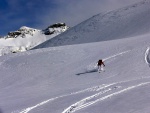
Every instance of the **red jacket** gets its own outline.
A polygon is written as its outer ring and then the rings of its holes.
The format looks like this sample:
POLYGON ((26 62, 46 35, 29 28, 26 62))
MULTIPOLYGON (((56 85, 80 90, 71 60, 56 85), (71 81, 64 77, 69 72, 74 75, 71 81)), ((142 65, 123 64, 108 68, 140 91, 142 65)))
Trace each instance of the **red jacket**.
POLYGON ((101 65, 105 66, 104 62, 100 59, 98 62, 98 66, 102 66, 101 65))

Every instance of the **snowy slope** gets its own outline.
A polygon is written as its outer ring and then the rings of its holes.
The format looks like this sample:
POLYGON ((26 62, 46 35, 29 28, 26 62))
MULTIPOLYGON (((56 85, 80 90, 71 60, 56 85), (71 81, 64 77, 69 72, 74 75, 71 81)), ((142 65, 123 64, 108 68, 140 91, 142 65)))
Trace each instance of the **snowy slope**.
POLYGON ((67 45, 83 43, 95 42, 107 40, 112 40, 116 39, 125 38, 133 36, 141 35, 146 33, 150 31, 150 0, 143 0, 143 1, 133 5, 122 8, 117 10, 99 14, 94 16, 87 20, 72 28, 66 32, 58 36, 43 43, 36 47, 37 48, 43 48, 52 46, 67 45))
POLYGON ((150 75, 149 77, 150 69, 146 60, 150 55, 149 53, 145 52, 150 45, 150 34, 145 34, 145 35, 110 41, 76 45, 59 47, 54 47, 36 50, 8 55, 0 57, 0 91, 0 108, 2 113, 74 113, 99 113, 100 111, 103 113, 149 113, 150 109, 150 90, 149 92, 150 84, 150 75), (105 72, 98 73, 97 71, 96 63, 99 58, 103 59, 106 65, 105 72))
POLYGON ((50 26, 44 30, 40 30, 31 28, 24 26, 22 27, 18 30, 13 32, 9 32, 8 35, 2 38, 0 38, 0 56, 5 55, 9 53, 13 53, 25 51, 30 49, 46 41, 47 40, 52 38, 62 33, 63 32, 64 32, 68 29, 68 25, 67 27, 64 23, 59 23, 54 24, 50 26), (51 27, 52 26, 54 27, 51 27))
MULTIPOLYGON (((145 2, 141 2, 137 4, 108 13, 98 15, 86 21, 53 39, 55 40, 60 39, 59 44, 75 44, 71 45, 53 47, 49 47, 50 42, 47 42, 48 45, 44 46, 49 48, 38 49, 14 54, 10 54, 0 57, 0 113, 150 113, 150 66, 150 34, 148 30, 150 30, 148 16, 149 18, 149 3, 148 0, 145 2), (99 73, 97 71, 97 61, 101 58, 103 59, 106 66, 104 69, 106 71, 99 73), (96 22, 95 19, 99 22, 91 26, 88 28, 89 22, 96 22), (102 41, 98 36, 105 36, 107 41, 102 41), (69 37, 78 35, 77 39, 72 40, 69 37), (110 18, 116 11, 116 15, 114 19, 110 18), (60 38, 67 35, 67 39, 60 38), (100 28, 103 28, 101 33, 99 35, 100 28), (96 29, 92 28, 96 25, 96 29), (107 33, 111 33, 110 37, 107 33), (83 42, 85 44, 78 44, 83 42), (120 34, 121 30, 123 34, 120 34)), ((40 31, 34 31, 38 33, 32 35, 39 36, 40 31)), ((49 26, 50 34, 54 31, 49 26)), ((19 43, 11 43, 15 45, 19 43)), ((18 41, 20 42, 24 43, 24 41, 18 41)))

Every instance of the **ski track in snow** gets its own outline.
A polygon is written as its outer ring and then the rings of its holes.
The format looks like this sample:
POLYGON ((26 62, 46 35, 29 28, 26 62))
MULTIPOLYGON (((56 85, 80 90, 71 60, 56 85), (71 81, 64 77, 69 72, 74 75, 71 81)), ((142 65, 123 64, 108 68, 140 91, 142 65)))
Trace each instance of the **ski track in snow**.
POLYGON ((105 93, 112 91, 112 90, 120 88, 121 86, 116 85, 118 84, 130 82, 137 81, 137 80, 146 79, 150 78, 150 77, 140 77, 142 78, 137 78, 130 80, 122 81, 109 84, 103 84, 99 86, 94 86, 96 87, 89 88, 76 92, 75 92, 68 94, 64 95, 49 99, 38 104, 31 107, 29 107, 19 112, 11 112, 14 113, 27 113, 36 108, 53 101, 61 98, 69 96, 78 94, 87 92, 92 91, 101 91, 99 92, 91 96, 85 98, 79 101, 74 104, 71 105, 62 112, 63 113, 69 113, 74 112, 81 109, 89 106, 97 102, 107 99, 111 97, 119 94, 132 89, 138 87, 145 85, 150 84, 150 82, 147 82, 141 83, 137 85, 131 86, 129 87, 116 92, 103 97, 99 98, 94 101, 90 101, 92 102, 89 101, 92 100, 105 93), (104 90, 102 91, 100 90, 104 90), (87 102, 88 100, 89 102, 87 102), (113 86, 115 87, 112 87, 113 86), (110 88, 111 87, 113 88, 110 88))
POLYGON ((108 99, 112 97, 127 91, 131 90, 135 88, 149 84, 150 84, 150 82, 145 82, 140 84, 132 86, 131 86, 127 88, 125 88, 121 90, 114 93, 112 93, 108 95, 104 96, 93 101, 89 101, 92 100, 94 100, 92 99, 97 97, 95 96, 98 96, 103 93, 105 93, 112 90, 112 89, 105 90, 104 92, 101 92, 86 98, 80 101, 79 101, 76 103, 70 106, 61 113, 72 113, 81 109, 85 108, 98 102, 102 101, 106 99, 108 99))
POLYGON ((150 68, 150 48, 148 47, 145 53, 145 60, 146 64, 148 64, 150 68))
MULTIPOLYGON (((111 97, 119 94, 132 89, 143 85, 149 84, 150 82, 147 82, 143 83, 133 86, 131 86, 129 87, 116 92, 103 97, 97 99, 97 97, 105 93, 112 91, 112 90, 117 88, 117 89, 120 87, 116 86, 112 87, 114 88, 110 88, 111 86, 116 85, 122 83, 124 83, 137 80, 148 78, 150 78, 150 77, 140 77, 142 78, 137 78, 130 80, 122 81, 109 84, 105 84, 98 86, 94 86, 96 87, 89 88, 76 92, 75 92, 68 94, 52 98, 42 102, 38 104, 31 107, 26 108, 19 112, 17 113, 27 113, 36 108, 53 101, 57 99, 58 99, 69 96, 78 94, 87 92, 92 91, 100 91, 100 92, 97 93, 91 96, 85 98, 79 101, 74 104, 71 105, 62 112, 63 113, 69 113, 74 112, 81 109, 89 106, 97 102, 107 99, 111 97), (95 99, 94 101, 89 101, 92 100, 95 99), (104 90, 102 91, 99 90, 104 90)), ((129 49, 129 51, 125 51, 111 56, 104 59, 105 62, 107 60, 113 58, 126 53, 130 51, 129 49)), ((13 111, 12 113, 14 113, 13 111)))
POLYGON ((149 84, 150 84, 150 82, 144 82, 140 83, 137 85, 130 86, 126 88, 120 90, 113 93, 111 93, 105 96, 98 98, 97 97, 102 95, 103 94, 113 90, 116 89, 123 87, 124 86, 116 85, 118 84, 131 82, 139 80, 146 79, 150 78, 150 77, 140 77, 142 78, 137 78, 130 80, 122 81, 106 85, 104 91, 101 91, 91 96, 85 98, 71 105, 62 112, 63 113, 72 113, 84 108, 85 108, 98 102, 108 99, 112 97, 128 91, 138 87, 143 86, 149 84), (107 88, 109 89, 106 89, 107 88))
MULTIPOLYGON (((93 62, 89 65, 87 66, 85 70, 86 70, 86 71, 78 73, 75 75, 87 74, 88 73, 97 72, 98 68, 97 67, 97 61, 96 61, 94 62, 93 62), (96 63, 95 64, 95 62, 96 62, 96 63)), ((106 58, 103 59, 103 61, 107 61, 108 60, 122 55, 131 51, 132 50, 126 50, 128 51, 121 52, 117 54, 115 54, 106 58)))
POLYGON ((130 52, 132 50, 129 50, 122 52, 111 56, 103 59, 105 61, 112 58, 119 56, 126 53, 130 52))
MULTIPOLYGON (((111 86, 111 84, 107 85, 104 85, 104 84, 100 86, 96 86, 91 88, 87 88, 87 89, 76 92, 75 92, 68 94, 57 97, 49 99, 40 103, 36 105, 25 109, 18 113, 27 113, 32 110, 47 103, 51 101, 53 101, 57 99, 69 96, 77 94, 86 92, 90 91, 94 91, 97 90, 97 91, 107 87, 111 86)), ((12 113, 14 113, 13 111, 12 113)))

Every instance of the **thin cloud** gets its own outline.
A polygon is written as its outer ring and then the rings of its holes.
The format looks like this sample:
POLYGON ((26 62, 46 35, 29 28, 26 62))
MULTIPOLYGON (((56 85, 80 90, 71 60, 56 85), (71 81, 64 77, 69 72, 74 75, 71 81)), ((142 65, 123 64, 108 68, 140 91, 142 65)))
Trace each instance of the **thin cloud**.
POLYGON ((5 7, 6 8, 0 11, 1 20, 0 33, 5 34, 10 31, 9 27, 11 24, 11 28, 12 30, 14 26, 14 31, 18 26, 19 28, 23 25, 36 28, 43 29, 52 24, 58 22, 64 22, 69 26, 73 26, 99 13, 108 11, 112 10, 129 5, 130 4, 141 1, 142 0, 41 0, 28 0, 30 1, 24 0, 5 0, 5 4, 1 6, 5 7))

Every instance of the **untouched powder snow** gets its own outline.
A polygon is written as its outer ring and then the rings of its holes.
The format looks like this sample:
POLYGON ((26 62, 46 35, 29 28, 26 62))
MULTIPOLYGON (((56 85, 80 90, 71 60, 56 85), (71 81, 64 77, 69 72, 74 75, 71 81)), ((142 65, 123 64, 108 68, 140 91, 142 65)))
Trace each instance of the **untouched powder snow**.
POLYGON ((116 10, 99 14, 92 17, 76 26, 72 28, 66 32, 58 36, 43 43, 36 47, 34 48, 44 48, 54 46, 67 45, 85 43, 94 42, 110 40, 118 39, 141 35, 149 32, 150 30, 150 21, 149 23, 150 15, 150 0, 143 0, 143 1, 133 5, 129 6, 116 10))
POLYGON ((94 113, 99 113, 100 110, 103 113, 139 113, 143 112, 145 113, 149 113, 150 109, 149 107, 150 103, 150 90, 149 92, 150 84, 150 69, 145 62, 144 58, 146 49, 150 44, 150 34, 146 34, 144 35, 116 40, 107 41, 94 43, 73 45, 67 46, 54 47, 30 51, 8 55, 0 57, 0 77, 1 75, 0 83, 0 87, 1 91, 0 96, 0 108, 3 113, 94 113), (101 58, 103 59, 106 66, 105 68, 105 72, 98 73, 96 65, 97 61, 101 58))

